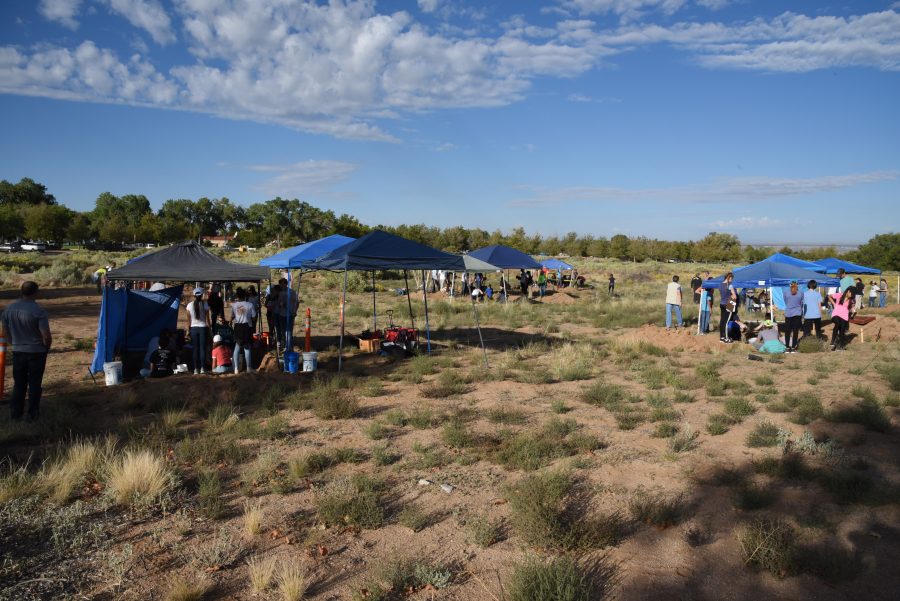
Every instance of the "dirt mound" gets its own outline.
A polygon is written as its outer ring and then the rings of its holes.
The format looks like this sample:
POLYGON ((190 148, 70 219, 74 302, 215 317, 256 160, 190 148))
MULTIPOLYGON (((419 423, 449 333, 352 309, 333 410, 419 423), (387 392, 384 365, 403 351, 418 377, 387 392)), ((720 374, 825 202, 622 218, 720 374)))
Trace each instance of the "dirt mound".
POLYGON ((621 335, 617 336, 617 340, 624 343, 634 343, 645 341, 668 350, 679 348, 686 350, 700 352, 709 352, 723 346, 718 337, 718 332, 714 331, 702 336, 696 335, 696 328, 682 328, 666 331, 664 327, 653 325, 645 325, 639 328, 623 330, 621 335))
POLYGON ((565 292, 548 292, 542 300, 542 302, 550 304, 556 304, 571 305, 577 303, 577 299, 576 297, 565 292))

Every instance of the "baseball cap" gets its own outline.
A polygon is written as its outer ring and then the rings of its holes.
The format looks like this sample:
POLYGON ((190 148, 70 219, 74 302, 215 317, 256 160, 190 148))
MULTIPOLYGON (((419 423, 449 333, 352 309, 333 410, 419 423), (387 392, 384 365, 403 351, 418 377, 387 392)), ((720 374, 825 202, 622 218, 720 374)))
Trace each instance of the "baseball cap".
POLYGON ((199 287, 193 289, 193 295, 198 296, 202 295, 203 293, 203 289, 199 287))
POLYGON ((770 319, 768 319, 763 322, 766 327, 772 327, 775 325, 773 321, 770 319))
POLYGON ((795 285, 799 283, 798 282, 796 279, 792 279, 790 282, 791 285, 795 285))
POLYGON ((223 340, 221 335, 217 334, 213 337, 213 342, 216 343, 216 342, 220 342, 223 340))

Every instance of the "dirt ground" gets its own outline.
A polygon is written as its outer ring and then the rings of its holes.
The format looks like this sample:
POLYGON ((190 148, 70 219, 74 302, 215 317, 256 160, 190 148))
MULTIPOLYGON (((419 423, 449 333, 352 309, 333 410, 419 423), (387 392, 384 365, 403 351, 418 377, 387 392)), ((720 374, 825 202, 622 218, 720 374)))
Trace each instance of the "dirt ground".
MULTIPOLYGON (((46 429, 8 431, 0 441, 0 456, 18 465, 30 457, 35 466, 63 440, 114 432, 131 445, 160 420, 165 408, 185 406, 188 416, 181 435, 202 432, 215 405, 232 404, 243 419, 266 423, 276 414, 286 421, 282 436, 241 440, 250 456, 242 462, 219 462, 227 511, 219 520, 201 516, 195 504, 197 468, 180 457, 175 442, 164 442, 170 467, 180 474, 183 492, 174 505, 142 516, 112 507, 103 507, 104 541, 67 560, 82 571, 76 584, 53 568, 42 578, 28 571, 26 559, 7 556, 0 570, 0 599, 162 599, 171 574, 207 574, 213 584, 204 599, 274 599, 249 591, 245 559, 258 554, 299 560, 308 572, 309 600, 365 599, 366 580, 380 565, 395 558, 422 558, 453 570, 450 586, 402 592, 409 599, 504 601, 513 566, 527 558, 553 554, 526 544, 511 527, 512 518, 505 487, 527 473, 507 468, 476 450, 451 447, 442 438, 441 422, 430 428, 392 426, 385 437, 374 441, 369 427, 395 409, 430 408, 440 414, 469 415, 468 427, 477 439, 490 437, 503 427, 515 433, 536 428, 556 415, 603 442, 602 447, 550 460, 544 470, 566 469, 592 494, 589 511, 628 513, 628 501, 640 490, 682 497, 678 519, 661 527, 630 521, 622 541, 608 548, 582 551, 581 557, 602 556, 619 571, 612 597, 623 601, 753 599, 816 600, 896 599, 900 584, 900 444, 897 405, 886 400, 897 396, 874 367, 900 360, 898 305, 868 312, 878 319, 842 353, 801 353, 751 362, 747 345, 722 345, 715 334, 696 336, 690 327, 670 332, 656 325, 609 330, 579 323, 545 338, 539 322, 506 331, 504 324, 485 323, 490 377, 472 335, 452 328, 434 333, 435 355, 430 369, 416 376, 418 363, 350 352, 345 364, 356 391, 373 382, 381 384, 378 394, 356 393, 361 407, 352 419, 323 420, 281 398, 310 391, 314 381, 309 374, 261 374, 215 377, 178 376, 157 382, 132 382, 110 389, 88 375, 100 301, 94 288, 43 290, 39 302, 49 311, 55 342, 46 371, 44 411, 59 422, 46 429), (817 441, 834 440, 888 498, 841 501, 812 480, 780 479, 754 472, 754 462, 779 455, 779 449, 747 447, 747 435, 764 419, 791 433, 796 440, 808 429, 817 441), (804 547, 837 561, 851 556, 858 569, 843 578, 807 571, 780 576, 745 565, 737 535, 746 524, 761 516, 780 517, 795 526, 804 547), (654 437, 656 422, 646 421, 622 430, 611 410, 582 401, 584 388, 596 383, 621 387, 637 399, 686 393, 690 401, 673 404, 679 430, 697 433, 694 449, 672 453, 667 437, 654 437), (377 474, 389 483, 384 526, 372 529, 326 525, 317 518, 315 499, 332 482, 357 473, 377 474), (818 417, 805 425, 790 421, 791 413, 768 410, 788 392, 814 392, 826 411, 852 404, 857 387, 866 387, 880 401, 892 425, 884 432, 818 417), (281 489, 245 482, 245 467, 268 452, 284 461, 307 452, 337 448, 360 449, 365 461, 332 466, 281 489), (719 397, 701 384, 648 386, 647 370, 673 374, 688 382, 707 362, 716 362, 722 382, 741 383, 719 397), (725 474, 739 474, 774 493, 775 499, 763 509, 738 509, 725 474), (737 396, 752 401, 754 412, 719 436, 707 432, 710 415, 722 413, 723 401, 737 396), (588 376, 570 380, 556 376, 566 342, 592 349, 588 376), (234 540, 235 550, 224 565, 199 570, 190 550, 214 545, 224 529, 234 540), (500 541, 484 548, 475 543, 467 524, 476 515, 502 523, 500 541), (240 509, 247 497, 260 501, 265 516, 260 534, 245 534, 240 509), (448 370, 465 375, 466 387, 438 399, 426 394, 448 370), (416 533, 399 522, 403 507, 417 506, 428 516, 427 525, 416 533), (402 456, 392 465, 376 466, 369 459, 379 443, 402 456), (522 412, 516 423, 499 425, 488 418, 500 409, 522 412), (652 357, 627 355, 648 342, 663 352, 652 357), (421 448, 435 448, 444 458, 427 467, 421 448), (114 558, 122 556, 125 567, 116 571, 114 558), (529 382, 529 374, 551 374, 529 382)), ((330 317, 313 342, 321 351, 321 377, 336 372, 334 323, 330 317)), ((589 294, 558 292, 531 306, 532 311, 552 311, 556 305, 579 305, 590 311, 589 294)), ((16 296, 4 290, 0 306, 16 296)), ((7 367, 6 400, 13 376, 7 367)), ((99 502, 85 492, 83 503, 99 502)))

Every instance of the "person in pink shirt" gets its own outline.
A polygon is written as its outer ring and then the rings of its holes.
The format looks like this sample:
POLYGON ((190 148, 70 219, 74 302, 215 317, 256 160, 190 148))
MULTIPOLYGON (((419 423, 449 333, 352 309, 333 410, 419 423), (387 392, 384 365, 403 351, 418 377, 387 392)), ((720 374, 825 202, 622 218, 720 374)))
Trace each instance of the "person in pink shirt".
POLYGON ((849 327, 850 312, 853 302, 854 290, 852 286, 840 293, 831 294, 832 306, 832 321, 834 326, 831 343, 831 350, 844 350, 845 341, 845 337, 849 327))

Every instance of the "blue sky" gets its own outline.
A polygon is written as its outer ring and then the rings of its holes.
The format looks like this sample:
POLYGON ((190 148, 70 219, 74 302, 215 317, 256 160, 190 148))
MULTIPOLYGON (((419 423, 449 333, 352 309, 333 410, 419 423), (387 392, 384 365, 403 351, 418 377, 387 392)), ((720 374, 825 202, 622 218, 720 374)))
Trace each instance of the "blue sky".
POLYGON ((70 207, 89 210, 100 192, 147 194, 156 208, 169 198, 221 197, 246 205, 280 195, 355 215, 366 223, 460 225, 506 230, 519 226, 541 234, 644 235, 669 239, 696 239, 711 231, 732 232, 748 243, 857 243, 900 227, 900 2, 815 3, 736 0, 561 0, 492 2, 425 0, 304 2, 300 0, 6 0, 0 7, 0 179, 34 178, 70 207))

